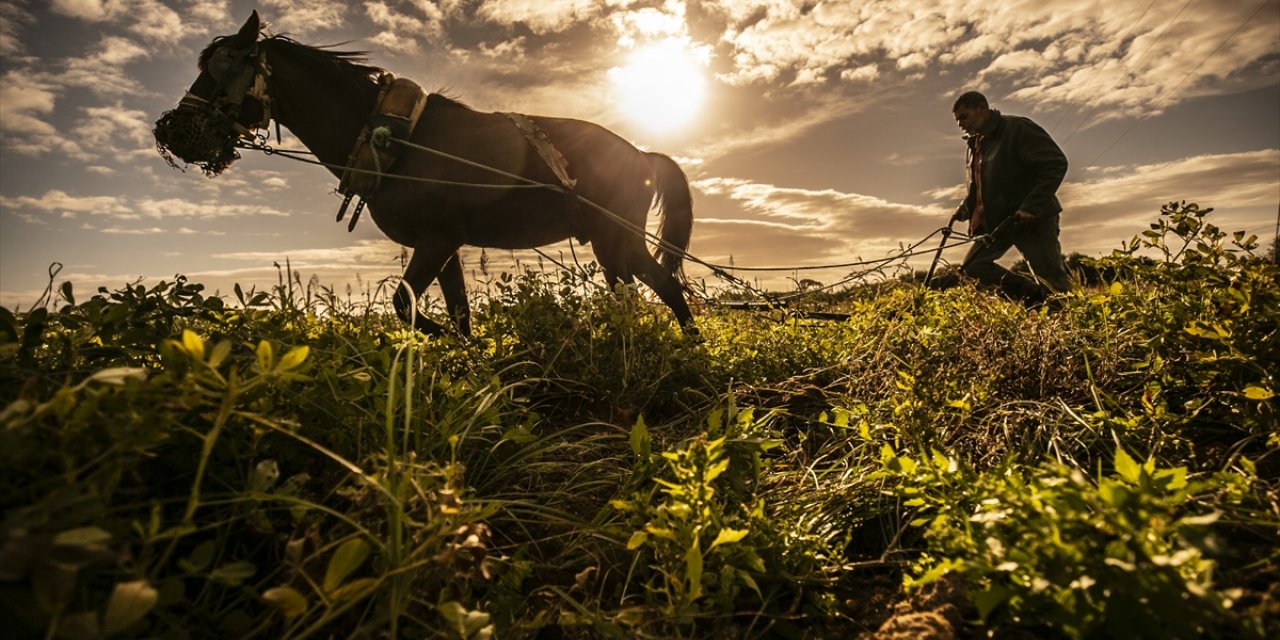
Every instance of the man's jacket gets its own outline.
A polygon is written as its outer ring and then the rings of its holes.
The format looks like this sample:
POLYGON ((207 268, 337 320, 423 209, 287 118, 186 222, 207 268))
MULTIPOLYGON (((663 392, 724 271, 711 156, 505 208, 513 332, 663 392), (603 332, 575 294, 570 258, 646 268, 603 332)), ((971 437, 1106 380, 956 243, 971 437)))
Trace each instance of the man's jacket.
MULTIPOLYGON (((1001 115, 999 111, 991 110, 996 125, 981 137, 981 149, 975 151, 982 154, 982 184, 985 230, 989 232, 1020 209, 1032 213, 1042 220, 1063 211, 1056 192, 1066 174, 1068 163, 1065 155, 1045 130, 1028 118, 1001 115)), ((969 170, 968 193, 957 214, 957 219, 967 220, 973 212, 977 189, 969 170)), ((966 161, 969 167, 974 160, 972 151, 966 161)))

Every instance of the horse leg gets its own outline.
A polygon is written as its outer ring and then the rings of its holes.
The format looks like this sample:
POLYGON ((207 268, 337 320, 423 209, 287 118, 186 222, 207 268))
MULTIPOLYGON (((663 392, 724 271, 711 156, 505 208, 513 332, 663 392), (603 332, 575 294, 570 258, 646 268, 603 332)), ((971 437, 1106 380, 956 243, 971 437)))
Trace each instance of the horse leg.
POLYGON ((602 269, 606 284, 610 291, 613 291, 619 282, 629 285, 633 283, 634 279, 631 271, 626 264, 626 251, 617 238, 602 238, 592 242, 593 250, 597 260, 602 269))
POLYGON ((452 256, 448 259, 439 275, 439 280, 448 312, 457 326, 460 333, 465 336, 471 336, 469 306, 465 286, 463 266, 460 251, 455 251, 452 256))
POLYGON ((691 335, 698 333, 693 321, 693 317, 684 297, 682 288, 679 281, 641 246, 631 252, 630 265, 635 277, 655 291, 659 297, 674 313, 683 331, 691 335))
POLYGON ((437 240, 433 242, 425 242, 416 247, 403 276, 403 286, 398 287, 393 298, 393 305, 398 316, 407 323, 413 320, 415 329, 429 335, 439 335, 445 331, 443 327, 420 314, 411 314, 416 308, 417 300, 440 272, 447 260, 456 253, 459 247, 437 240), (412 293, 405 289, 404 284, 408 285, 412 293))

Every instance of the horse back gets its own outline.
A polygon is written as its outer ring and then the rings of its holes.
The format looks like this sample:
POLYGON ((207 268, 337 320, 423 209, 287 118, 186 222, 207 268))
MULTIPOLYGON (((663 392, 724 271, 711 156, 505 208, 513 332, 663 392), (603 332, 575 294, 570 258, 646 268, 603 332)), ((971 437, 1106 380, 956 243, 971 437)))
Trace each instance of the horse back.
MULTIPOLYGON (((403 153, 396 173, 429 179, 435 183, 403 181, 380 194, 371 209, 379 226, 393 241, 412 246, 418 233, 445 234, 460 244, 508 248, 540 246, 570 237, 592 238, 604 227, 597 219, 584 224, 574 202, 557 190, 523 188, 527 183, 483 168, 487 167, 543 184, 560 185, 559 179, 520 129, 501 113, 480 112, 447 97, 431 94, 411 139, 412 143, 469 161, 465 162, 420 150, 410 150, 403 153), (508 185, 522 188, 478 188, 469 185, 508 185)), ((652 169, 642 152, 608 129, 583 120, 528 115, 545 133, 567 161, 568 175, 576 181, 575 193, 642 224, 653 194, 652 169)))

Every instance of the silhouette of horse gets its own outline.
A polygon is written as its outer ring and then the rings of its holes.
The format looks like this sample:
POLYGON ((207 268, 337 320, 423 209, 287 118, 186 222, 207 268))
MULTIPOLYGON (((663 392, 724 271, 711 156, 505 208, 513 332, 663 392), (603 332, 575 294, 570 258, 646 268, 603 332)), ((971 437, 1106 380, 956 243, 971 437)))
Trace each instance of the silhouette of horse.
MULTIPOLYGON (((418 298, 438 276, 448 311, 462 334, 470 334, 469 311, 459 250, 462 245, 507 249, 532 248, 572 238, 589 243, 610 287, 637 279, 653 289, 687 331, 695 331, 680 279, 682 251, 688 247, 692 226, 692 202, 686 175, 669 156, 643 152, 602 126, 575 119, 479 112, 444 96, 432 94, 426 97, 415 126, 401 132, 411 145, 383 140, 384 150, 395 152, 394 164, 373 188, 359 192, 377 226, 387 237, 413 251, 403 276, 414 295, 399 287, 392 301, 398 315, 424 333, 439 334, 444 327, 412 312, 418 298), (648 252, 641 234, 650 208, 660 212, 660 237, 666 242, 656 258, 648 252), (625 219, 632 228, 582 205, 573 193, 625 219), (545 184, 572 185, 571 191, 529 187, 516 177, 545 184), (411 147, 416 144, 468 160, 474 165, 411 147), (476 184, 501 185, 511 188, 477 188, 476 184), (534 134, 544 140, 539 150, 534 134)), ((256 10, 236 35, 217 37, 199 56, 200 73, 177 108, 165 113, 156 124, 157 149, 176 167, 170 153, 214 176, 236 160, 235 143, 273 120, 287 127, 339 179, 354 157, 358 137, 367 136, 386 81, 383 70, 365 63, 364 52, 336 51, 305 45, 283 36, 260 37, 260 21, 256 10)))

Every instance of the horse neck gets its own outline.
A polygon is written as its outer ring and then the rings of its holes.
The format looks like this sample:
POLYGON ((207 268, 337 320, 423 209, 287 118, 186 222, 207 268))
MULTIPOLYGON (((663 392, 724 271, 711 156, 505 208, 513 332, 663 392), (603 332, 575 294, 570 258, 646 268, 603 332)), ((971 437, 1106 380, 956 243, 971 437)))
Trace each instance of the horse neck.
MULTIPOLYGON (((292 132, 322 162, 334 165, 345 165, 357 138, 373 109, 378 87, 370 80, 368 90, 353 92, 349 84, 335 74, 326 75, 307 68, 286 56, 268 57, 273 69, 270 84, 270 90, 275 118, 292 132)), ((342 170, 331 167, 330 171, 339 176, 342 170)))

